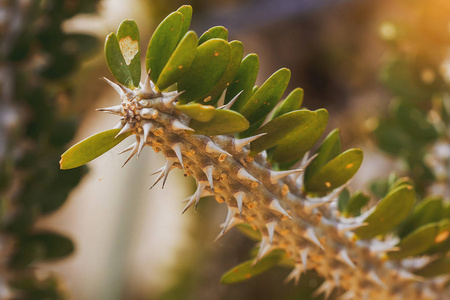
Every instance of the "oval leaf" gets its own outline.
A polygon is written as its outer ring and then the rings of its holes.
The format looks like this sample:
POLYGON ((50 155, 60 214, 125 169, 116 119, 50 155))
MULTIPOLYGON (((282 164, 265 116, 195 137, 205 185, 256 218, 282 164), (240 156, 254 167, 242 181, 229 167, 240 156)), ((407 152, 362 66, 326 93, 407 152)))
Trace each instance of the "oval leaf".
POLYGON ((353 232, 361 239, 369 239, 386 233, 391 230, 404 220, 409 213, 415 201, 415 196, 414 189, 410 186, 402 186, 388 193, 385 198, 380 201, 373 213, 372 213, 363 221, 369 225, 357 229, 353 232))
POLYGON ((192 134, 213 135, 224 135, 231 134, 239 132, 246 130, 249 126, 248 121, 240 114, 234 111, 223 109, 216 109, 214 116, 210 121, 206 122, 200 122, 193 119, 188 126, 192 128, 196 131, 192 134))
POLYGON ((178 81, 178 91, 185 91, 179 98, 180 104, 185 104, 197 100, 203 102, 207 102, 211 99, 209 98, 204 99, 220 80, 227 69, 230 58, 230 53, 231 51, 229 43, 221 39, 211 39, 198 47, 194 60, 185 76, 178 81))
POLYGON ((176 11, 183 15, 182 23, 179 40, 180 42, 182 38, 183 38, 188 31, 189 29, 192 17, 193 10, 191 6, 189 5, 183 5, 176 11))
POLYGON ((179 105, 175 108, 178 110, 189 116, 191 118, 201 122, 208 122, 214 117, 216 108, 214 106, 206 105, 202 105, 198 103, 190 103, 192 104, 183 105, 179 105))
POLYGON ((433 223, 421 227, 417 229, 413 232, 400 241, 400 243, 396 246, 399 247, 399 251, 391 251, 387 253, 388 259, 402 259, 407 257, 414 256, 418 255, 424 252, 434 245, 436 236, 439 234, 440 227, 437 223, 433 223))
POLYGON ((330 161, 311 177, 304 181, 306 191, 314 193, 319 193, 331 191, 336 188, 342 185, 352 178, 358 170, 363 160, 363 152, 359 149, 349 149, 330 161))
POLYGON ((110 33, 107 37, 105 42, 105 46, 104 50, 107 64, 111 72, 117 80, 120 83, 130 88, 134 88, 133 79, 129 69, 122 54, 117 36, 113 33, 110 33))
POLYGON ((240 111, 242 115, 244 115, 251 124, 255 123, 260 120, 265 118, 268 114, 275 106, 283 94, 286 89, 290 79, 291 74, 289 69, 284 68, 277 71, 268 78, 263 84, 250 98, 244 106, 240 111))
POLYGON ((315 110, 317 116, 310 126, 305 129, 294 136, 290 136, 289 140, 281 143, 276 147, 272 155, 272 162, 278 162, 284 168, 289 168, 294 163, 305 155, 314 145, 322 135, 328 123, 328 112, 324 109, 315 110))
POLYGON ((178 12, 173 12, 164 19, 159 25, 155 31, 149 43, 146 54, 146 67, 147 73, 150 69, 151 71, 150 77, 153 82, 157 82, 162 71, 169 60, 177 44, 180 37, 180 34, 183 21, 183 15, 178 12))
POLYGON ((434 277, 447 274, 450 273, 450 257, 443 257, 438 259, 437 259, 427 265, 421 269, 418 270, 414 272, 416 275, 428 278, 430 277, 434 277))
POLYGON ((117 37, 121 51, 133 82, 134 87, 138 87, 140 82, 141 71, 140 50, 140 40, 138 27, 136 23, 132 20, 124 20, 120 25, 117 32, 117 37))
POLYGON ((223 284, 231 284, 244 281, 256 276, 268 270, 277 264, 282 258, 281 256, 277 255, 272 255, 269 253, 254 265, 253 264, 253 260, 249 260, 238 265, 234 267, 225 273, 222 277, 220 281, 223 284))
POLYGON ((283 115, 271 121, 256 131, 256 134, 267 133, 250 144, 250 147, 253 154, 259 153, 264 150, 275 146, 290 136, 294 136, 312 124, 317 115, 316 113, 308 110, 298 110, 283 115))
POLYGON ((222 26, 217 26, 211 28, 202 34, 199 39, 198 44, 199 45, 203 44, 205 42, 214 38, 217 38, 222 39, 226 41, 228 40, 228 30, 222 26))
POLYGON ((271 119, 275 119, 277 117, 289 112, 300 109, 303 101, 304 91, 300 88, 296 88, 283 100, 281 104, 275 111, 271 119))
POLYGON ((125 133, 116 138, 115 137, 120 131, 120 129, 113 129, 104 131, 91 136, 76 144, 62 154, 60 162, 60 169, 70 169, 78 167, 83 165, 96 158, 114 147, 122 141, 131 134, 131 132, 125 133))
POLYGON ((170 86, 178 81, 186 73, 194 59, 197 49, 197 36, 194 31, 189 31, 183 38, 179 43, 167 63, 164 67, 160 75, 156 84, 159 90, 164 90, 170 86))
POLYGON ((259 57, 253 53, 248 55, 243 59, 239 68, 234 78, 227 89, 225 96, 225 104, 229 103, 238 93, 242 92, 238 99, 236 101, 231 108, 236 111, 240 111, 252 94, 253 88, 255 84, 259 68, 259 57))

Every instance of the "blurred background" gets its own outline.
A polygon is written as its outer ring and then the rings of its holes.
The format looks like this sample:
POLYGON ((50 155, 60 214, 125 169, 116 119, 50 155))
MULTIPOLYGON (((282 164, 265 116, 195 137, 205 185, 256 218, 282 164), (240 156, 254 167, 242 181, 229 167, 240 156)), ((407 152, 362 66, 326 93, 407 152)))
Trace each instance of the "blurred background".
POLYGON ((371 192, 370 184, 394 171, 415 178, 421 194, 436 194, 450 199, 449 175, 450 147, 448 123, 450 60, 450 3, 446 0, 421 1, 417 0, 224 0, 216 1, 134 0, 52 1, 0 0, 0 141, 2 220, 0 298, 13 299, 19 295, 30 295, 29 299, 67 298, 72 299, 316 299, 309 294, 320 285, 320 278, 312 273, 304 277, 298 286, 282 283, 291 270, 280 267, 246 282, 233 285, 220 285, 221 275, 235 265, 247 259, 254 242, 235 229, 216 243, 212 243, 226 214, 226 208, 212 199, 202 199, 196 214, 192 209, 182 216, 183 200, 194 192, 194 181, 178 170, 171 173, 164 191, 158 186, 148 191, 155 178, 150 175, 163 165, 163 157, 149 149, 122 169, 125 158, 117 154, 129 144, 128 140, 83 168, 71 171, 58 171, 59 156, 72 144, 90 135, 113 127, 117 121, 116 117, 95 112, 95 108, 111 106, 120 102, 117 95, 100 77, 112 78, 102 54, 102 43, 108 33, 116 30, 122 19, 134 19, 139 26, 142 47, 146 47, 154 29, 165 16, 184 4, 192 4, 194 12, 191 28, 200 34, 213 26, 224 25, 229 31, 229 40, 238 39, 244 43, 244 54, 258 53, 261 65, 257 85, 261 83, 280 67, 288 67, 293 73, 287 93, 298 86, 305 90, 304 106, 309 109, 326 108, 331 116, 326 132, 339 127, 344 148, 363 147, 365 155, 364 163, 352 183, 353 188, 371 192), (401 104, 416 113, 414 124, 425 124, 417 129, 398 114, 401 104), (426 130, 430 123, 436 132, 426 130))

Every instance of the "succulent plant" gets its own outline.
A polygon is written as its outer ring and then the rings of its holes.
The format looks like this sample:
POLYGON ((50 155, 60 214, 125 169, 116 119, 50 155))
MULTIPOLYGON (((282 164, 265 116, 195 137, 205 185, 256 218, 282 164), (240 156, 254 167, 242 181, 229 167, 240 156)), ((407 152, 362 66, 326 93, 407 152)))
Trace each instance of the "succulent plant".
MULTIPOLYGON (((189 6, 183 6, 164 19, 155 31, 149 43, 145 58, 147 76, 141 82, 140 41, 137 25, 131 20, 122 21, 117 32, 106 37, 105 52, 108 65, 117 82, 104 79, 119 95, 121 103, 116 106, 98 109, 121 117, 116 127, 92 136, 76 144, 61 156, 61 169, 70 169, 83 165, 114 147, 131 135, 136 141, 120 153, 130 152, 124 164, 134 157, 138 157, 146 145, 164 154, 166 160, 165 165, 154 173, 159 174, 152 187, 162 180, 163 187, 171 169, 178 168, 197 179, 197 191, 188 199, 184 212, 192 206, 196 207, 202 197, 210 195, 228 207, 228 214, 217 239, 235 226, 260 240, 255 257, 226 273, 222 279, 225 284, 250 278, 281 262, 288 264, 293 268, 287 279, 297 281, 304 270, 315 269, 325 280, 315 293, 327 296, 337 288, 340 299, 448 299, 450 294, 445 285, 450 263, 444 252, 435 249, 448 237, 448 214, 444 212, 441 218, 414 223, 423 216, 422 208, 416 207, 412 213, 416 195, 411 181, 403 178, 392 180, 377 204, 367 209, 368 197, 360 193, 351 195, 345 188, 362 163, 363 155, 361 149, 350 149, 342 152, 339 130, 332 130, 313 155, 308 154, 324 132, 329 117, 325 108, 314 111, 302 108, 303 90, 295 89, 280 102, 290 80, 290 71, 284 68, 277 71, 259 87, 254 85, 260 64, 256 54, 250 54, 243 58, 243 44, 238 41, 228 42, 228 31, 222 27, 214 27, 199 36, 189 29, 193 9, 189 6), (414 230, 400 238, 395 231, 406 219, 415 224, 414 230)), ((441 207, 447 206, 440 200, 441 207)))

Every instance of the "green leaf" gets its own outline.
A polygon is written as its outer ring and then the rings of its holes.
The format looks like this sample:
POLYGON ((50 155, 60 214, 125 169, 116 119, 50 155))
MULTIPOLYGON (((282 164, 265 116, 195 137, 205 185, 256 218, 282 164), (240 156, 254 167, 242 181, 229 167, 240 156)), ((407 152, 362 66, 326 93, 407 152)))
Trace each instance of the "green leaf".
POLYGON ((260 231, 258 230, 253 229, 253 228, 250 224, 246 223, 242 223, 236 226, 236 227, 243 233, 250 238, 255 241, 260 241, 262 236, 260 231))
POLYGON ((336 157, 341 153, 341 146, 340 133, 339 129, 336 129, 331 132, 328 135, 324 140, 318 149, 316 158, 310 164, 305 171, 305 181, 309 181, 311 177, 312 177, 324 166, 331 160, 336 157))
POLYGON ((428 224, 417 229, 413 232, 400 241, 400 242, 397 246, 399 247, 399 251, 389 251, 387 254, 388 258, 397 260, 412 256, 418 255, 424 252, 434 245, 436 236, 439 234, 439 226, 436 222, 431 224, 428 224))
POLYGON ((107 37, 105 43, 105 55, 108 67, 118 82, 130 88, 134 88, 133 79, 129 69, 122 54, 117 36, 114 33, 110 33, 107 37))
POLYGON ((316 193, 328 192, 342 185, 352 178, 359 168, 363 159, 363 152, 359 149, 351 149, 344 152, 328 162, 318 171, 313 175, 305 180, 305 190, 309 192, 316 193))
POLYGON ((220 80, 216 85, 213 90, 208 93, 211 98, 208 104, 214 105, 217 103, 224 91, 229 85, 235 76, 240 66, 243 54, 243 44, 239 41, 233 41, 229 43, 231 49, 230 60, 227 68, 225 72, 220 80))
POLYGON ((442 275, 445 275, 450 273, 450 257, 443 257, 435 260, 430 263, 424 267, 414 272, 416 275, 421 276, 427 278, 434 277, 442 275))
POLYGON ((32 235, 27 239, 30 241, 42 244, 45 250, 44 259, 50 259, 48 260, 58 259, 62 258, 71 254, 74 250, 74 245, 72 241, 68 238, 62 235, 51 232, 41 232, 32 235))
POLYGON ((289 69, 283 68, 271 75, 264 83, 250 98, 244 106, 240 111, 247 119, 251 124, 255 123, 260 120, 265 118, 268 114, 274 107, 283 94, 286 89, 290 79, 291 74, 289 69))
POLYGON ((338 208, 341 214, 344 214, 344 216, 350 200, 350 193, 348 189, 346 188, 344 188, 338 197, 338 208))
POLYGON ((276 109, 271 119, 275 119, 277 117, 289 112, 300 109, 303 101, 304 93, 303 89, 299 88, 296 88, 282 101, 280 106, 276 109))
POLYGON ((120 129, 113 129, 104 131, 91 136, 76 144, 62 154, 60 162, 60 169, 70 169, 78 167, 83 165, 96 158, 109 150, 114 147, 122 141, 131 134, 131 132, 125 133, 116 138, 115 137, 120 131, 120 129))
POLYGON ((197 36, 194 31, 189 31, 181 40, 161 72, 156 85, 160 91, 167 89, 170 86, 175 83, 185 75, 192 63, 195 57, 197 50, 197 36))
POLYGON ((196 100, 204 102, 211 99, 205 98, 208 94, 216 85, 222 77, 228 66, 231 51, 229 43, 221 39, 211 39, 198 47, 196 55, 188 71, 183 78, 178 81, 178 91, 185 91, 179 98, 180 104, 185 104, 196 100))
POLYGON ((361 239, 370 239, 375 237, 378 235, 383 235, 391 230, 407 217, 415 201, 415 194, 414 189, 410 186, 402 186, 388 193, 386 197, 379 202, 375 210, 366 218, 364 222, 369 224, 367 226, 354 230, 355 234, 361 239))
POLYGON ((146 56, 146 68, 147 72, 151 69, 151 73, 150 77, 153 82, 157 82, 162 71, 172 55, 176 47, 179 40, 183 21, 183 15, 178 12, 173 12, 162 21, 156 29, 148 45, 146 56))
POLYGON ((120 25, 117 32, 117 37, 122 54, 124 58, 130 74, 134 87, 138 87, 140 82, 141 70, 140 43, 139 30, 137 24, 132 20, 124 20, 120 25))
POLYGON ((229 103, 236 95, 242 91, 241 95, 239 97, 231 108, 236 111, 240 111, 252 94, 253 88, 255 84, 259 68, 259 57, 253 53, 248 55, 243 59, 239 68, 234 78, 227 89, 225 97, 225 104, 229 103))
POLYGON ((272 156, 272 161, 284 164, 288 167, 294 162, 301 158, 311 149, 321 136, 325 129, 327 125, 328 119, 328 112, 324 109, 319 109, 314 112, 318 115, 312 122, 309 127, 306 128, 302 131, 291 137, 288 141, 280 143, 275 149, 272 156))
POLYGON ((317 115, 316 113, 308 110, 298 110, 283 115, 269 122, 257 130, 255 134, 268 133, 254 141, 250 144, 251 152, 255 154, 267 149, 271 148, 284 141, 287 140, 303 131, 306 128, 312 124, 317 115))
POLYGON ((231 110, 221 109, 216 109, 214 116, 210 121, 206 122, 200 122, 196 120, 191 120, 189 126, 196 131, 192 134, 210 135, 208 136, 217 135, 224 135, 237 133, 246 130, 249 126, 248 121, 240 114, 236 112, 231 110))
POLYGON ((231 284, 244 281, 254 277, 268 270, 277 264, 282 258, 281 256, 277 255, 272 255, 269 253, 253 266, 253 260, 249 260, 238 265, 234 267, 225 273, 222 277, 220 281, 223 284, 231 284))
POLYGON ((228 30, 222 26, 217 26, 211 28, 202 34, 199 39, 198 44, 199 45, 203 44, 205 42, 214 38, 217 38, 222 39, 226 41, 228 40, 228 30))
POLYGON ((200 122, 208 122, 214 117, 216 108, 214 106, 206 105, 202 105, 198 103, 191 103, 189 104, 176 106, 176 109, 182 112, 187 115, 191 118, 200 122))
POLYGON ((182 24, 180 32, 179 42, 183 38, 188 31, 189 29, 192 17, 193 10, 191 6, 189 5, 183 5, 176 11, 183 15, 182 24))
POLYGON ((350 199, 345 209, 345 213, 343 214, 356 216, 360 214, 360 212, 361 208, 365 206, 370 201, 370 197, 362 192, 360 191, 354 194, 350 199))

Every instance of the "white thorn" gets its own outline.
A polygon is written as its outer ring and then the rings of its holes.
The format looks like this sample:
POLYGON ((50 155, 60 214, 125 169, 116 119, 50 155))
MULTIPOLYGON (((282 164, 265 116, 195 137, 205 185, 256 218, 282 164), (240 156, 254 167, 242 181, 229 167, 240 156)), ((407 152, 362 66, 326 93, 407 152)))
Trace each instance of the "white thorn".
POLYGON ((158 115, 158 111, 156 109, 152 108, 142 108, 139 113, 140 116, 145 119, 156 119, 158 115))
POLYGON ((260 152, 260 154, 263 159, 263 160, 267 160, 268 157, 267 152, 268 151, 264 150, 260 152))
POLYGON ((309 248, 306 248, 301 251, 300 252, 301 259, 303 267, 304 272, 306 272, 307 268, 307 260, 308 256, 309 248))
POLYGON ((325 205, 329 203, 329 201, 316 201, 306 200, 303 202, 305 210, 310 211, 314 209, 315 208, 325 205))
POLYGON ((187 126, 180 121, 178 120, 174 120, 171 127, 173 130, 177 131, 184 130, 193 131, 195 130, 187 126))
POLYGON ((168 177, 169 173, 171 170, 171 168, 175 161, 175 158, 171 157, 167 157, 166 159, 166 163, 164 169, 164 177, 162 185, 162 188, 164 188, 166 181, 168 177))
POLYGON ((341 223, 337 221, 326 219, 328 218, 322 217, 321 220, 326 225, 334 227, 339 232, 337 233, 342 234, 348 231, 351 231, 368 225, 368 223, 354 224, 341 223))
POLYGON ((163 98, 163 105, 167 108, 171 108, 175 105, 173 103, 177 100, 180 95, 184 93, 184 91, 180 91, 182 92, 179 92, 174 95, 166 97, 163 98))
POLYGON ((374 206, 359 216, 358 217, 350 218, 345 218, 341 217, 340 220, 340 222, 345 223, 363 223, 364 220, 376 210, 377 205, 374 206))
POLYGON ((294 268, 291 272, 286 278, 284 281, 284 284, 288 284, 293 278, 296 286, 297 285, 298 285, 299 280, 302 273, 303 272, 301 268, 302 268, 302 265, 300 264, 295 264, 294 268))
POLYGON ((197 207, 201 196, 202 195, 204 190, 207 185, 207 183, 202 181, 199 181, 197 184, 197 189, 196 191, 189 201, 185 207, 182 212, 182 215, 195 201, 195 211, 197 207))
POLYGON ((242 212, 243 198, 244 200, 245 193, 241 191, 239 191, 233 195, 235 198, 238 206, 240 217, 242 217, 242 212))
POLYGON ((117 125, 112 128, 114 129, 122 129, 124 125, 123 125, 122 121, 120 121, 116 124, 117 125))
MULTIPOLYGON (((208 196, 211 196, 215 194, 213 193, 208 190, 204 189, 201 195, 200 194, 200 198, 208 196)), ((192 195, 188 197, 181 201, 183 202, 187 202, 191 199, 193 195, 192 195)))
POLYGON ((121 151, 118 153, 119 155, 131 150, 135 147, 136 143, 136 142, 134 143, 121 151))
POLYGON ((254 261, 253 260, 253 265, 255 264, 270 251, 271 247, 270 243, 268 242, 266 237, 263 236, 261 240, 259 250, 257 255, 254 261))
POLYGON ((103 79, 120 95, 120 97, 123 97, 125 94, 124 90, 117 84, 108 79, 109 78, 103 77, 103 79))
POLYGON ((424 280, 424 278, 402 269, 400 270, 398 270, 398 276, 403 279, 405 280, 409 280, 423 282, 424 280))
POLYGON ((248 144, 262 136, 266 135, 266 133, 262 133, 254 136, 242 139, 236 139, 234 140, 234 144, 235 150, 239 152, 240 151, 248 144))
POLYGON ((308 240, 312 242, 317 246, 323 250, 325 249, 317 237, 315 233, 313 228, 311 227, 309 227, 305 232, 305 233, 304 237, 308 239, 308 240))
POLYGON ((338 254, 338 258, 343 262, 349 266, 353 269, 356 269, 356 267, 355 265, 350 258, 346 250, 345 249, 341 249, 338 254))
POLYGON ((133 127, 128 123, 126 123, 122 129, 120 131, 115 137, 116 138, 122 134, 133 130, 133 127))
POLYGON ((103 108, 99 108, 95 110, 98 111, 99 111, 108 113, 117 115, 121 115, 121 114, 123 111, 122 105, 117 105, 115 106, 103 108))
POLYGON ((234 217, 236 212, 236 208, 228 206, 228 211, 226 219, 224 224, 223 231, 224 233, 228 231, 229 228, 228 228, 231 223, 231 222, 234 217))
POLYGON ((245 168, 240 168, 237 173, 237 178, 243 180, 249 180, 260 183, 259 181, 247 172, 245 168))
POLYGON ((153 89, 154 86, 153 85, 150 78, 151 71, 150 69, 145 80, 144 84, 142 88, 142 92, 147 95, 151 97, 151 96, 155 95, 155 93, 153 89))
POLYGON ((203 171, 205 174, 207 178, 212 191, 214 192, 213 181, 213 171, 214 167, 212 165, 204 168, 203 171))
POLYGON ((231 101, 226 104, 219 107, 216 109, 230 109, 237 100, 239 97, 243 92, 243 90, 239 92, 231 101))
POLYGON ((213 243, 215 243, 224 235, 224 231, 222 230, 221 230, 214 240, 213 243))
POLYGON ((340 270, 337 270, 333 272, 333 276, 334 284, 337 288, 338 287, 340 286, 340 281, 341 275, 340 270))
POLYGON ((270 180, 272 184, 276 184, 278 181, 280 179, 284 177, 288 176, 292 174, 299 173, 303 172, 303 169, 296 169, 296 170, 278 171, 270 171, 270 180))
POLYGON ((134 144, 134 146, 132 150, 131 151, 131 152, 126 160, 122 166, 123 167, 127 164, 132 157, 138 152, 139 145, 139 141, 140 139, 137 135, 137 140, 134 144))
POLYGON ((144 122, 142 126, 143 130, 143 135, 141 135, 141 139, 138 154, 138 158, 143 148, 144 147, 147 140, 152 127, 153 127, 153 124, 149 122, 144 122))
POLYGON ((270 244, 272 245, 273 244, 273 240, 275 228, 277 224, 277 222, 275 221, 271 221, 273 222, 266 223, 266 227, 268 232, 270 244))
POLYGON ((371 270, 368 275, 369 275, 369 277, 373 282, 377 284, 384 289, 388 288, 387 287, 385 283, 383 282, 375 271, 376 270, 371 270))
POLYGON ((154 175, 163 171, 164 170, 164 166, 162 167, 156 171, 151 174, 152 175, 154 175))
POLYGON ((350 290, 339 296, 336 300, 351 300, 355 299, 356 294, 355 293, 355 292, 350 290))
POLYGON ((212 141, 208 141, 207 145, 206 143, 205 151, 208 153, 224 154, 229 156, 231 157, 232 155, 227 152, 219 147, 212 141))
POLYGON ((323 293, 324 293, 324 298, 325 300, 329 298, 330 295, 334 288, 334 285, 328 281, 326 281, 311 295, 314 297, 316 297, 323 293))
POLYGON ((287 212, 281 205, 279 201, 276 199, 274 199, 270 202, 269 207, 270 209, 276 212, 280 213, 285 216, 291 219, 293 218, 287 213, 287 212))
MULTIPOLYGON (((159 175, 154 183, 150 188, 150 190, 163 178, 165 171, 164 173, 164 168, 166 167, 163 167, 160 169, 161 171, 159 175)), ((157 173, 159 171, 158 169, 157 173)), ((155 171, 154 175, 156 173, 155 171)))
POLYGON ((183 169, 184 169, 184 166, 182 156, 181 147, 181 143, 177 143, 173 145, 171 146, 173 147, 171 147, 175 153, 183 169))

